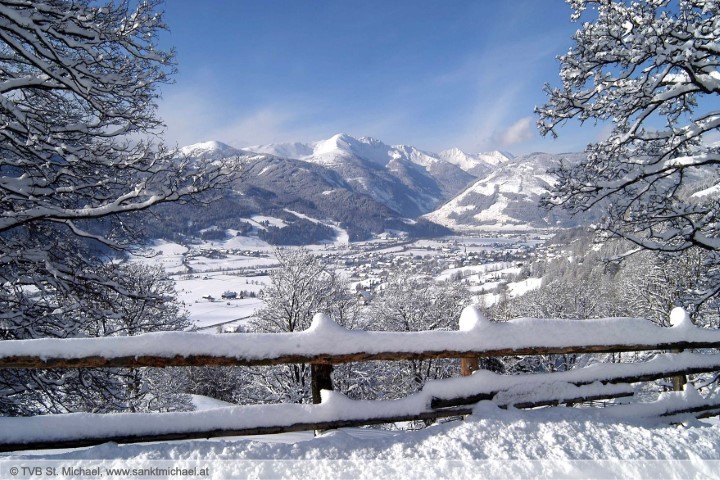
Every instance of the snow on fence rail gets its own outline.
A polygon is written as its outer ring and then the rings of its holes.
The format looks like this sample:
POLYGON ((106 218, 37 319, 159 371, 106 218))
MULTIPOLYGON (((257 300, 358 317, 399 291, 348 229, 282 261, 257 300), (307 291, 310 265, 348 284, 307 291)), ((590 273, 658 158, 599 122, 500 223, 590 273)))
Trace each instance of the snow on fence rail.
MULTIPOLYGON (((318 367, 348 361, 533 354, 600 352, 720 347, 720 332, 694 327, 685 313, 676 309, 671 317, 672 328, 663 328, 639 319, 613 319, 576 321, 523 319, 502 323, 488 322, 476 309, 469 307, 461 316, 459 332, 440 331, 408 333, 348 331, 319 314, 308 331, 298 333, 213 335, 173 333, 94 339, 0 341, 0 368, 125 367, 192 365, 261 365, 308 362, 318 367)), ((36 448, 80 447, 106 442, 141 442, 272 433, 430 419, 470 414, 478 402, 490 399, 496 406, 524 408, 630 396, 635 392, 630 383, 687 374, 720 370, 720 354, 681 353, 663 354, 648 362, 627 364, 598 364, 565 372, 510 376, 480 370, 468 377, 429 381, 420 392, 394 401, 352 400, 339 393, 324 389, 317 405, 247 405, 199 412, 47 415, 27 418, 0 417, 0 451, 36 448)), ((657 402, 614 406, 603 409, 609 416, 664 416, 669 419, 679 415, 710 416, 720 414, 720 401, 701 398, 691 387, 682 392, 665 393, 657 402)))
POLYGON ((549 319, 517 319, 505 322, 492 322, 486 319, 473 307, 469 307, 461 314, 459 331, 388 332, 347 330, 322 314, 316 315, 310 328, 302 332, 280 333, 242 333, 222 335, 187 332, 171 332, 151 333, 128 337, 17 340, 0 342, 0 368, 44 368, 147 367, 222 365, 271 365, 292 363, 333 364, 374 360, 398 360, 577 353, 603 353, 631 351, 712 348, 720 348, 720 330, 711 330, 695 327, 688 319, 680 318, 672 328, 662 327, 643 319, 631 318, 616 318, 579 320, 549 319))
MULTIPOLYGON (((421 391, 399 400, 382 401, 352 400, 337 392, 324 391, 322 402, 316 405, 298 404, 254 405, 220 408, 201 412, 96 414, 82 413, 28 417, 0 417, 0 452, 24 449, 82 447, 110 441, 119 443, 160 441, 274 433, 429 419, 470 414, 476 405, 454 406, 450 408, 438 408, 432 404, 443 399, 449 403, 467 403, 469 395, 485 395, 497 406, 523 408, 629 396, 633 394, 633 387, 614 381, 638 378, 661 378, 667 368, 670 372, 715 370, 720 364, 720 355, 683 353, 662 355, 648 362, 637 364, 596 365, 566 372, 529 375, 507 376, 481 370, 471 377, 429 381, 421 391)), ((608 407, 603 412, 612 419, 647 416, 667 416, 668 420, 685 413, 716 415, 720 412, 720 401, 709 401, 691 390, 683 392, 669 392, 656 402, 608 407)))

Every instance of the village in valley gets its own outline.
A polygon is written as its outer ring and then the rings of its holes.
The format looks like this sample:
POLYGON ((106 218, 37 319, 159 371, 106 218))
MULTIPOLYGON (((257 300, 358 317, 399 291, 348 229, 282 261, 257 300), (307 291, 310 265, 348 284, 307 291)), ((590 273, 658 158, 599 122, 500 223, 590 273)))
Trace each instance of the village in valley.
POLYGON ((190 242, 186 245, 158 240, 151 248, 151 254, 133 260, 161 266, 176 283, 178 294, 188 311, 195 330, 226 332, 236 330, 253 318, 254 312, 263 305, 258 295, 270 281, 270 275, 279 265, 274 253, 277 249, 306 249, 323 262, 327 268, 338 271, 347 281, 361 304, 371 303, 375 291, 396 271, 429 277, 441 282, 460 282, 474 295, 473 302, 490 306, 502 295, 520 295, 530 289, 539 287, 541 279, 532 277, 528 267, 537 254, 546 255, 545 240, 550 234, 536 233, 493 234, 449 237, 437 239, 410 239, 401 232, 393 232, 365 242, 346 243, 337 242, 299 247, 274 247, 251 237, 234 236, 225 241, 190 242))

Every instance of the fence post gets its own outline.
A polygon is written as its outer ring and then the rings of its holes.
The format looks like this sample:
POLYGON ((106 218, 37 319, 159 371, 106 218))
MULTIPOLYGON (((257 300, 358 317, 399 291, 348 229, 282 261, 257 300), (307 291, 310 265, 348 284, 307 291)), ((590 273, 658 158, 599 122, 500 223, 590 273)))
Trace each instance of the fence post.
POLYGON ((317 404, 321 403, 321 390, 333 390, 333 386, 331 376, 334 367, 330 364, 311 364, 311 382, 312 398, 313 404, 317 404))
MULTIPOLYGON (((673 328, 685 328, 693 326, 692 320, 687 312, 681 307, 674 307, 670 313, 670 323, 673 328)), ((673 391, 683 391, 687 381, 687 375, 679 375, 671 378, 673 391)), ((673 349, 670 353, 681 353, 684 349, 673 349)))
MULTIPOLYGON (((687 382, 687 378, 686 375, 680 375, 672 377, 672 381, 673 391, 684 391, 684 388, 687 382)), ((676 350, 672 350, 672 353, 679 353, 683 351, 681 348, 676 350)))
MULTIPOLYGON (((333 386, 331 376, 333 369, 332 363, 311 363, 311 388, 313 405, 321 403, 321 390, 333 390, 333 386)), ((345 331, 343 327, 334 322, 330 316, 324 313, 315 313, 310 326, 306 331, 307 333, 320 334, 322 332, 345 331)))
MULTIPOLYGON (((474 306, 468 306, 463 309, 459 321, 459 331, 471 332, 481 327, 490 321, 474 306)), ((470 376, 475 371, 479 369, 479 359, 476 355, 472 357, 464 357, 460 359, 461 376, 470 376)))
POLYGON ((476 357, 465 357, 461 359, 461 376, 470 376, 475 371, 479 369, 479 359, 476 357))

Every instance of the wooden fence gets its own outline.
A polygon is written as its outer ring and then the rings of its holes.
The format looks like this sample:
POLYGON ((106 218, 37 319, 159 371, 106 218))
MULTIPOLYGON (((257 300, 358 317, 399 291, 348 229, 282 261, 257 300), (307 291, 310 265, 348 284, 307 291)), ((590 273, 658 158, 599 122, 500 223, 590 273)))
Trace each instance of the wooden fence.
MULTIPOLYGON (((109 441, 121 443, 217 437, 325 429, 447 417, 470 414, 477 403, 488 399, 501 407, 529 408, 632 396, 632 383, 720 370, 720 355, 715 353, 693 353, 686 350, 720 348, 720 331, 698 328, 689 323, 686 315, 677 316, 672 328, 664 328, 641 319, 624 318, 592 320, 519 319, 508 322, 490 322, 471 306, 462 313, 459 331, 397 332, 368 332, 344 330, 325 315, 317 315, 308 331, 276 334, 243 333, 219 335, 179 332, 167 332, 129 337, 0 341, 0 368, 52 369, 57 368, 207 366, 244 366, 310 363, 313 371, 313 398, 316 404, 245 405, 201 412, 43 415, 35 417, 0 417, 0 451, 87 446, 109 441), (564 372, 506 376, 480 370, 469 376, 429 382, 421 391, 403 399, 391 401, 352 400, 332 391, 330 373, 334 364, 379 360, 388 361, 445 358, 462 358, 464 375, 477 368, 477 357, 625 352, 665 350, 682 353, 662 354, 650 362, 594 365, 564 372)), ((679 415, 710 416, 720 414, 720 402, 678 392, 674 400, 648 403, 644 411, 673 420, 679 415)), ((629 407, 619 406, 606 409, 621 416, 630 411, 629 407)))

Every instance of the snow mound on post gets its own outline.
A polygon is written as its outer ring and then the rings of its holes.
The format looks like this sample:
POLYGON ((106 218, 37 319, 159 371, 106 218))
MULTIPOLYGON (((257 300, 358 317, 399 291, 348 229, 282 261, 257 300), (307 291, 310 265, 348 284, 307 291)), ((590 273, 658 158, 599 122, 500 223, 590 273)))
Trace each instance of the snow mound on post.
POLYGON ((325 333, 330 334, 336 332, 343 332, 348 330, 336 323, 329 315, 322 313, 316 313, 313 317, 310 327, 305 332, 309 333, 320 334, 325 333))
POLYGON ((677 328, 685 328, 693 326, 693 324, 688 313, 681 307, 674 307, 670 314, 670 323, 672 327, 677 328))
POLYGON ((489 324, 489 321, 485 315, 475 306, 468 306, 463 309, 459 321, 459 331, 471 331, 480 328, 485 325, 489 324))
POLYGON ((704 400, 699 392, 692 383, 688 382, 684 384, 683 397, 686 401, 698 402, 702 402, 704 400))

